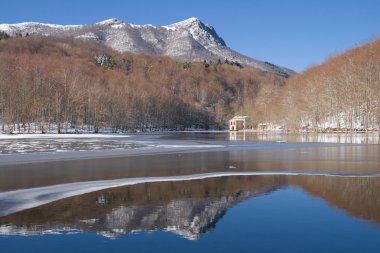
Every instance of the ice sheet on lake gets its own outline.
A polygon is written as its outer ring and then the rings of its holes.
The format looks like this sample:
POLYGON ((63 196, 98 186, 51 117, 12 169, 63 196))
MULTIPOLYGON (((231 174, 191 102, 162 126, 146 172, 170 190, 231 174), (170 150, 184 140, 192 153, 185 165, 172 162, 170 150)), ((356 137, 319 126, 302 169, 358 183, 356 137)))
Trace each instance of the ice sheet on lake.
POLYGON ((37 153, 44 153, 48 152, 53 154, 59 152, 64 152, 69 151, 73 152, 82 151, 117 150, 146 149, 167 150, 192 150, 200 148, 222 148, 224 145, 205 143, 200 143, 196 141, 164 141, 155 139, 153 135, 147 138, 146 136, 136 136, 108 134, 30 134, 24 134, 8 135, 0 134, 0 155, 24 154, 37 153))
POLYGON ((0 134, 0 139, 40 139, 44 138, 61 139, 74 138, 72 139, 89 138, 120 138, 131 137, 128 135, 108 134, 96 134, 90 133, 92 134, 0 134))
POLYGON ((64 134, 60 135, 56 134, 20 134, 8 135, 0 134, 0 155, 9 154, 41 153, 50 152, 79 151, 114 149, 126 149, 143 147, 144 145, 135 141, 130 141, 129 138, 131 136, 121 135, 93 134, 64 134))

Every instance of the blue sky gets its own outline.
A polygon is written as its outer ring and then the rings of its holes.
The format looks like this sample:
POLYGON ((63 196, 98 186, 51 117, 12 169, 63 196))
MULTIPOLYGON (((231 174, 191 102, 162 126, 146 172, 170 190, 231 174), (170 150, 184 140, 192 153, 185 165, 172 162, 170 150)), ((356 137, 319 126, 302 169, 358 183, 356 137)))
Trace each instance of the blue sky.
POLYGON ((3 0, 1 5, 0 23, 13 23, 30 21, 65 24, 93 23, 110 18, 117 18, 127 22, 139 24, 167 25, 191 17, 198 17, 204 22, 213 25, 218 33, 226 42, 228 46, 246 55, 300 71, 314 64, 320 63, 329 57, 355 46, 369 41, 380 35, 380 0, 281 0, 190 0, 186 1, 174 0, 142 0, 138 1, 116 0, 67 0, 63 1, 33 0, 3 0))

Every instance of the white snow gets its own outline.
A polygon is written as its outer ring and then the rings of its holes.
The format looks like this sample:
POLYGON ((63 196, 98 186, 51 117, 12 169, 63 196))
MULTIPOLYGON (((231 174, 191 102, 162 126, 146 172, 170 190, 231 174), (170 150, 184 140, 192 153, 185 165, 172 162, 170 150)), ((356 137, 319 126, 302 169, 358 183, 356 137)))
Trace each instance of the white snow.
POLYGON ((93 33, 89 32, 91 33, 88 33, 81 35, 75 37, 75 38, 86 39, 98 40, 99 38, 98 36, 93 33))
POLYGON ((117 29, 122 28, 126 25, 122 23, 119 24, 110 25, 112 26, 110 27, 117 29))
POLYGON ((124 22, 115 18, 110 18, 112 19, 107 19, 97 23, 95 24, 102 25, 111 25, 123 23, 124 22))
POLYGON ((75 28, 80 28, 84 26, 82 25, 68 25, 52 24, 36 22, 22 22, 24 23, 8 24, 0 24, 0 30, 7 32, 17 29, 21 31, 24 30, 34 27, 47 27, 55 29, 60 29, 67 30, 75 28))
POLYGON ((105 134, 0 134, 0 140, 5 139, 42 139, 46 138, 53 139, 66 139, 71 138, 75 139, 86 138, 121 138, 130 137, 129 135, 105 134))
POLYGON ((175 31, 178 29, 174 26, 163 26, 161 27, 167 30, 175 31))
POLYGON ((193 23, 197 23, 201 21, 199 19, 195 17, 192 17, 187 19, 173 24, 167 25, 167 27, 187 27, 191 26, 193 23))
POLYGON ((129 23, 130 26, 134 28, 139 28, 146 27, 157 28, 157 27, 151 24, 138 25, 136 24, 129 23))
POLYGON ((142 26, 143 25, 139 25, 130 23, 128 24, 133 28, 141 28, 142 26))
POLYGON ((8 33, 11 29, 10 24, 0 24, 0 30, 5 32, 8 33))

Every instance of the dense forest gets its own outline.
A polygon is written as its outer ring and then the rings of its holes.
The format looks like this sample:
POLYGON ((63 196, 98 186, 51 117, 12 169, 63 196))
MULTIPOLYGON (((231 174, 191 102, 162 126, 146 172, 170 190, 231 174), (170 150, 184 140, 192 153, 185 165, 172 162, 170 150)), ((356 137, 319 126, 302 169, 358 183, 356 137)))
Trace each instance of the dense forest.
POLYGON ((165 57, 119 53, 97 43, 67 38, 60 38, 31 36, 10 38, 4 33, 0 38, 0 130, 7 133, 16 131, 31 132, 47 132, 56 131, 60 133, 79 131, 85 128, 95 132, 101 129, 107 128, 116 131, 144 131, 177 129, 225 129, 229 118, 237 114, 250 116, 256 126, 260 123, 266 123, 280 129, 316 131, 337 130, 349 131, 354 130, 378 130, 380 117, 380 39, 345 52, 288 79, 253 68, 245 67, 239 63, 221 60, 216 62, 181 62, 165 57))
POLYGON ((342 54, 331 58, 321 65, 311 67, 302 73, 291 77, 282 88, 269 93, 268 108, 270 108, 266 121, 271 122, 277 122, 279 125, 284 126, 288 129, 301 129, 317 131, 322 131, 331 130, 335 131, 378 130, 380 122, 380 38, 370 43, 352 49, 342 54))
MULTIPOLYGON (((244 67, 236 62, 220 61, 216 62, 182 63, 169 58, 119 53, 93 42, 87 42, 70 38, 61 38, 29 36, 0 39, 0 115, 1 131, 6 132, 22 131, 27 132, 45 132, 52 131, 53 127, 60 133, 90 126, 95 132, 102 128, 127 131, 135 131, 197 128, 206 129, 212 128, 219 129, 225 128, 229 118, 235 114, 248 114, 255 102, 260 103, 258 95, 263 88, 273 90, 284 85, 286 79, 282 77, 252 68, 244 67)), ((258 116, 253 115, 258 121, 264 110, 257 110, 258 116)))

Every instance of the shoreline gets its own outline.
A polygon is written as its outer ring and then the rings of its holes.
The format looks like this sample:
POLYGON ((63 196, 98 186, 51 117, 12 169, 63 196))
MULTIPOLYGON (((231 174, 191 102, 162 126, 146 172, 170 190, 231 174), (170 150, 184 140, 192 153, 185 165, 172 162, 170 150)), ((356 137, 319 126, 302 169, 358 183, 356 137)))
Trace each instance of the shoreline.
MULTIPOLYGON (((203 138, 203 135, 196 136, 197 132, 172 132, 164 133, 160 132, 131 134, 127 135, 109 134, 20 134, 6 138, 6 136, 0 134, 0 141, 5 145, 14 145, 15 147, 7 153, 0 153, 0 168, 5 166, 34 163, 42 163, 79 160, 100 159, 139 156, 180 154, 191 153, 212 152, 225 151, 229 152, 238 151, 280 149, 308 147, 314 147, 317 145, 329 146, 344 145, 378 145, 378 143, 348 142, 334 142, 335 139, 332 140, 320 141, 313 139, 302 141, 295 141, 291 139, 282 138, 254 139, 232 139, 231 135, 243 135, 250 132, 209 132, 206 133, 221 133, 226 134, 225 138, 217 139, 213 139, 203 138), (48 145, 57 145, 49 149, 37 149, 42 143, 46 145, 46 141, 48 145), (78 146, 73 147, 69 145, 80 145, 84 143, 88 146, 78 149, 78 146), (182 138, 175 134, 188 134, 182 138), (34 147, 25 147, 33 142, 34 147), (120 146, 121 144, 126 146, 124 148, 120 146), (63 144, 68 146, 58 146, 63 144)), ((292 136, 290 133, 283 136, 292 136)), ((362 133, 357 136, 364 136, 362 133)))
POLYGON ((378 133, 380 136, 380 130, 377 129, 373 130, 323 130, 319 131, 313 130, 269 130, 249 129, 245 129, 233 131, 226 129, 224 130, 191 130, 159 131, 150 131, 128 132, 101 132, 95 133, 91 132, 75 133, 71 132, 65 133, 59 133, 55 132, 47 133, 5 133, 0 131, 0 139, 16 139, 25 137, 30 138, 50 138, 54 137, 59 136, 63 138, 71 138, 75 137, 84 138, 99 137, 97 138, 112 137, 128 137, 142 135, 160 135, 182 133, 247 133, 270 134, 373 134, 378 133))

